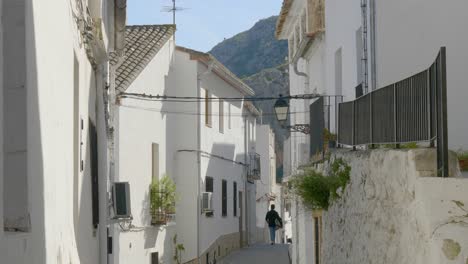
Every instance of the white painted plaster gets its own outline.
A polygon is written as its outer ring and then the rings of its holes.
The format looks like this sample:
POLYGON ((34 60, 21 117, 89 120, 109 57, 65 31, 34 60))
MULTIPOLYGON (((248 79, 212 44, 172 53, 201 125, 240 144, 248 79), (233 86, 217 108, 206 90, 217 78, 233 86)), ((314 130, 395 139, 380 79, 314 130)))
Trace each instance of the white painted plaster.
POLYGON ((442 263, 454 263, 465 264, 468 256, 468 229, 466 225, 467 218, 466 214, 468 201, 466 194, 468 180, 461 178, 436 178, 433 166, 427 166, 432 158, 434 150, 380 150, 368 152, 341 152, 336 155, 342 157, 352 166, 351 180, 342 197, 323 214, 323 230, 322 263, 442 263), (442 250, 445 239, 451 239, 460 246, 460 252, 452 261, 447 258, 442 250), (425 177, 428 171, 432 173, 432 177, 425 177))
POLYGON ((394 1, 386 1, 376 0, 376 39, 377 81, 379 88, 408 77, 428 68, 434 61, 441 46, 447 46, 447 85, 448 115, 448 136, 450 148, 456 149, 461 148, 468 149, 468 123, 466 119, 468 109, 465 105, 468 92, 466 85, 468 78, 466 71, 468 67, 468 53, 465 48, 468 44, 468 37, 464 34, 459 34, 468 27, 468 21, 465 11, 468 7, 468 2, 461 0, 443 2, 435 0, 426 1, 418 0, 409 2, 400 0, 394 1))
MULTIPOLYGON (((3 232, 3 224, 0 233, 0 254, 4 263, 98 263, 99 250, 97 234, 92 226, 90 161, 88 129, 88 118, 96 120, 96 96, 100 97, 104 86, 102 75, 95 76, 80 40, 74 19, 71 14, 71 1, 46 1, 25 1, 25 19, 16 22, 25 25, 25 41, 26 64, 24 80, 26 89, 27 133, 27 202, 31 225, 31 231, 26 233, 12 232, 3 232), (76 98, 79 105, 79 114, 84 120, 82 156, 84 163, 84 172, 77 171, 75 166, 79 161, 73 159, 77 143, 73 141, 74 129, 79 125, 73 124, 74 116, 73 104, 76 98), (79 99, 74 96, 74 59, 75 53, 79 66, 79 99)), ((99 150, 105 150, 105 141, 100 141, 99 150)))
MULTIPOLYGON (((197 216, 200 216, 200 229, 199 238, 200 254, 207 250, 216 240, 222 236, 239 232, 239 221, 240 209, 237 210, 237 216, 233 216, 233 182, 237 182, 238 191, 243 191, 244 211, 244 219, 246 212, 245 201, 252 198, 246 197, 245 176, 245 170, 244 166, 201 153, 200 168, 201 166, 200 192, 205 192, 205 177, 209 176, 214 178, 214 191, 213 196, 214 216, 210 217, 197 213, 197 165, 197 154, 197 126, 200 125, 201 151, 244 163, 245 159, 246 148, 254 148, 254 136, 250 137, 249 144, 245 145, 245 124, 242 116, 244 109, 243 102, 224 102, 231 103, 231 129, 227 123, 227 118, 225 117, 224 133, 219 131, 219 109, 218 100, 213 100, 212 105, 212 122, 210 127, 205 125, 205 109, 204 100, 200 105, 200 115, 193 114, 198 112, 196 103, 188 104, 171 103, 168 107, 172 111, 187 112, 192 114, 172 114, 168 116, 168 130, 173 134, 168 136, 168 171, 173 174, 181 195, 181 199, 177 205, 177 231, 180 242, 184 244, 186 250, 183 255, 183 261, 189 261, 197 258, 197 216), (221 180, 227 180, 227 216, 221 216, 221 180)), ((238 97, 243 96, 240 92, 213 73, 206 73, 208 68, 196 60, 190 60, 190 55, 185 52, 177 50, 172 74, 169 78, 171 85, 167 93, 171 95, 196 96, 204 96, 206 88, 215 97, 238 97), (197 92, 197 80, 199 74, 201 76, 200 87, 197 92)), ((246 225, 249 221, 243 220, 243 230, 246 231, 246 225)), ((229 113, 225 104, 225 116, 229 113)))
MULTIPOLYGON (((116 226, 115 239, 115 263, 126 263, 130 261, 140 263, 150 263, 152 252, 158 252, 160 261, 164 263, 172 263, 174 254, 173 243, 176 228, 172 223, 167 226, 151 226, 149 187, 152 181, 152 144, 156 143, 159 147, 159 177, 161 178, 165 175, 173 177, 166 172, 167 115, 162 102, 127 99, 121 99, 118 113, 118 143, 116 148, 118 155, 116 160, 118 167, 116 181, 129 182, 131 198, 131 210, 133 215, 132 228, 123 230, 116 226)), ((168 77, 171 72, 171 65, 174 48, 174 41, 169 39, 126 91, 127 93, 164 94, 170 89, 168 77)))

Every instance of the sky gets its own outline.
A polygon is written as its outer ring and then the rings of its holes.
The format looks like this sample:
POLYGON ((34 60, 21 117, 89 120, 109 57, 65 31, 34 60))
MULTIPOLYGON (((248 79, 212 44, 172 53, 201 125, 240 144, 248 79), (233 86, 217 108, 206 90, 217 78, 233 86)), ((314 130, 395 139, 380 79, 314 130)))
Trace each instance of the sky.
MULTIPOLYGON (((186 8, 176 13, 176 22, 177 26, 176 39, 177 45, 205 52, 209 51, 213 47, 220 42, 252 27, 258 20, 279 14, 283 0, 176 0, 176 6, 186 8)), ((156 24, 172 24, 172 13, 162 12, 163 6, 172 6, 172 0, 127 0, 127 6, 128 24, 133 25, 156 24)))

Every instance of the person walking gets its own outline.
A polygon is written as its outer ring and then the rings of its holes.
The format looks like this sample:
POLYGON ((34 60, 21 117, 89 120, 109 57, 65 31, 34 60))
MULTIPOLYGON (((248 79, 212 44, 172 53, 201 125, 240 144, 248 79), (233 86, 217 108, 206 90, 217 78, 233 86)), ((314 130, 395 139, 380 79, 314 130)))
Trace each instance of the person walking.
POLYGON ((270 233, 270 237, 271 245, 275 244, 276 230, 280 228, 282 228, 282 220, 279 215, 275 210, 275 206, 273 203, 271 206, 271 210, 267 212, 265 219, 268 224, 270 233))

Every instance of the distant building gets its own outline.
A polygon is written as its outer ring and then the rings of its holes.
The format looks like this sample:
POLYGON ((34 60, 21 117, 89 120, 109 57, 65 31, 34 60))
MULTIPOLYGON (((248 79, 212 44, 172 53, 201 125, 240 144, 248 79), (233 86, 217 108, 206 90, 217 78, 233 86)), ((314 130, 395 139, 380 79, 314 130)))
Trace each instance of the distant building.
MULTIPOLYGON (((281 192, 280 188, 277 188, 276 175, 276 165, 275 142, 275 135, 269 125, 259 125, 257 129, 257 150, 261 158, 261 179, 257 182, 256 199, 256 238, 257 242, 267 243, 270 242, 268 226, 265 220, 265 215, 270 209, 270 204, 275 204, 277 212, 281 213, 281 192)), ((278 242, 282 241, 281 240, 280 236, 278 236, 278 242)))
POLYGON ((165 92, 170 96, 205 98, 203 100, 192 102, 169 102, 162 106, 169 112, 167 127, 171 133, 167 134, 168 146, 167 151, 168 163, 167 172, 174 177, 180 196, 176 212, 178 241, 184 245, 183 262, 196 263, 198 257, 202 263, 211 263, 232 251, 248 243, 251 225, 255 212, 251 202, 254 198, 256 172, 255 133, 256 122, 252 110, 242 98, 254 95, 252 90, 214 58, 208 54, 177 46, 175 54, 173 70, 168 79, 171 85, 165 92), (240 98, 235 100, 227 100, 223 98, 240 98))

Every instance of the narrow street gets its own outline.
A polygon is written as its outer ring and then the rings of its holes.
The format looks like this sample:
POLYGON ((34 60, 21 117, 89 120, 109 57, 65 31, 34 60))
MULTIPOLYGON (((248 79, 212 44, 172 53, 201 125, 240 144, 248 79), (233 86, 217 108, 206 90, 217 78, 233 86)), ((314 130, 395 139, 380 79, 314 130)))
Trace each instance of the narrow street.
POLYGON ((288 254, 288 245, 286 244, 268 245, 270 244, 258 244, 235 252, 220 261, 221 264, 235 264, 239 263, 246 264, 260 264, 264 263, 273 264, 289 264, 290 262, 288 254))

